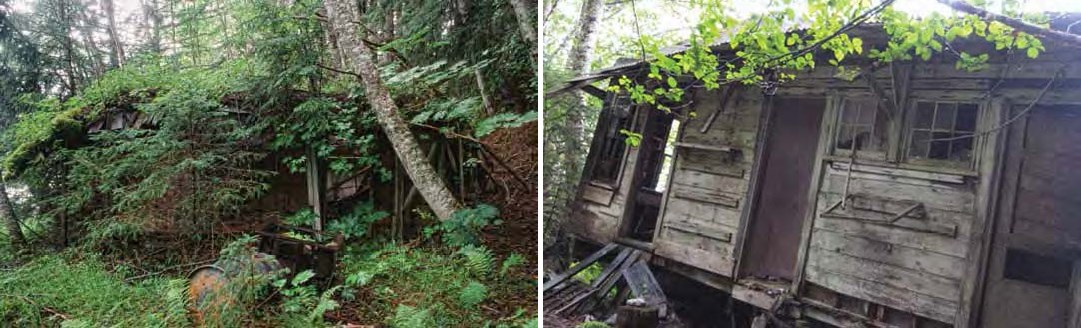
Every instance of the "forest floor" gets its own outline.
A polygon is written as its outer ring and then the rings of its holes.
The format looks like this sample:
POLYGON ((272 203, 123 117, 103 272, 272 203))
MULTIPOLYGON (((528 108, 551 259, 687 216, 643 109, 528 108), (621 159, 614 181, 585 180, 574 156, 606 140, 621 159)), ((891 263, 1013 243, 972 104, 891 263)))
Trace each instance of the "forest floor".
MULTIPOLYGON (((327 298, 340 306, 321 313, 320 325, 294 324, 313 320, 293 320, 284 311, 289 300, 276 293, 263 297, 244 321, 244 326, 268 327, 287 326, 341 326, 406 327, 451 326, 527 327, 538 322, 536 301, 538 233, 537 154, 536 143, 536 121, 517 128, 500 129, 481 140, 516 173, 525 186, 500 166, 490 169, 500 187, 478 199, 499 208, 503 224, 486 227, 480 235, 481 244, 490 251, 489 267, 478 272, 472 269, 470 259, 463 252, 420 237, 400 243, 374 241, 345 248, 341 256, 335 284, 351 286, 335 290, 327 298), (467 301, 467 291, 482 289, 480 302, 467 301), (363 283, 351 285, 345 281, 359 276, 363 283)), ((100 245, 92 249, 83 246, 51 254, 50 246, 37 245, 35 254, 16 260, 5 249, 0 249, 0 320, 19 326, 144 326, 181 327, 191 325, 185 300, 188 273, 198 265, 211 263, 220 257, 219 251, 232 241, 261 229, 266 223, 281 219, 281 214, 272 212, 253 212, 240 215, 245 220, 226 223, 205 237, 195 238, 165 234, 150 234, 121 243, 100 245)), ((314 312, 324 302, 317 293, 301 300, 314 312)), ((8 241, 0 234, 0 248, 6 247, 8 241)), ((305 307, 302 317, 309 315, 305 307)))

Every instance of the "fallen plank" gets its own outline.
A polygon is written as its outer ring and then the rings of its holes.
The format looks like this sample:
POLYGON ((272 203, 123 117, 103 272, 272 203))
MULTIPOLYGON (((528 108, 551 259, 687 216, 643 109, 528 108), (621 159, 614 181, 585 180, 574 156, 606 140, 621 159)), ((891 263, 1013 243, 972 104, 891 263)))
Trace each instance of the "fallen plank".
POLYGON ((565 272, 553 278, 544 284, 543 291, 545 292, 572 277, 599 260, 616 248, 620 246, 616 244, 608 244, 600 250, 588 256, 576 265, 571 267, 565 272))

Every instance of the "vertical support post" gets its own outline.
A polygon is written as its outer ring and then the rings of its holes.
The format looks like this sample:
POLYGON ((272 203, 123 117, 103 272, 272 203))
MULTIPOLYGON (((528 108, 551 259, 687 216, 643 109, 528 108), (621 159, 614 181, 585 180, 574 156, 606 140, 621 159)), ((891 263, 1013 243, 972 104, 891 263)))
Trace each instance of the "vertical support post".
POLYGON ((317 231, 321 231, 323 226, 322 224, 325 217, 326 200, 325 195, 326 189, 325 170, 313 147, 308 146, 306 153, 306 161, 307 165, 306 172, 306 183, 307 187, 309 204, 316 215, 316 219, 313 225, 313 229, 317 231))
POLYGON ((399 161, 397 157, 395 157, 394 163, 394 184, 393 207, 392 223, 391 232, 392 240, 400 240, 401 233, 398 228, 402 219, 401 215, 402 213, 401 196, 404 183, 399 161))
POLYGON ((751 217, 754 213, 757 206, 761 187, 760 184, 761 176, 765 171, 763 159, 765 155, 774 119, 774 94, 764 91, 762 100, 757 131, 755 138, 755 144, 753 162, 751 167, 746 199, 741 210, 739 228, 735 237, 733 255, 734 261, 731 274, 733 278, 739 279, 742 273, 741 267, 743 250, 749 230, 751 217))

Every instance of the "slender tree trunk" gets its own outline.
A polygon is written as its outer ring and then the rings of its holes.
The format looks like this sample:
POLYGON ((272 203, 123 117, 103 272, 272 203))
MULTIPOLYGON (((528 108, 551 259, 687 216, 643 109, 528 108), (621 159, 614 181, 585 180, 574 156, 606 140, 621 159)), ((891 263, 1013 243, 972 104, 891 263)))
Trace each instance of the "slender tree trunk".
MULTIPOLYGON (((578 25, 573 40, 573 44, 567 61, 569 70, 574 77, 585 73, 590 61, 595 32, 604 5, 602 0, 584 0, 578 21, 578 25)), ((577 181, 581 174, 584 155, 583 149, 584 139, 584 119, 582 111, 588 106, 583 95, 579 94, 579 101, 569 109, 566 117, 567 121, 565 135, 567 139, 565 156, 566 160, 565 172, 568 181, 577 181)), ((576 187, 576 183, 569 183, 568 188, 576 187)), ((573 191, 566 191, 573 195, 573 191)))
POLYGON ((403 165, 407 174, 437 217, 441 220, 448 220, 460 205, 422 152, 407 124, 398 114, 398 109, 378 74, 377 68, 373 61, 373 53, 361 41, 361 29, 357 26, 362 22, 356 2, 349 0, 326 0, 324 4, 329 18, 341 45, 346 52, 352 68, 361 76, 368 102, 372 105, 378 120, 403 165))
POLYGON ((77 76, 76 70, 74 49, 73 45, 74 41, 71 37, 71 33, 70 16, 68 12, 67 0, 61 0, 57 2, 58 18, 62 25, 61 29, 63 34, 61 37, 64 41, 63 46, 64 55, 67 66, 65 70, 67 75, 67 87, 69 92, 68 96, 74 96, 77 90, 79 83, 77 76))
POLYGON ((529 4, 524 0, 508 0, 512 6, 517 19, 522 36, 533 45, 537 45, 537 24, 534 24, 535 12, 529 4))
POLYGON ((83 21, 79 28, 79 32, 83 36, 84 44, 84 48, 87 55, 87 58, 92 64, 89 70, 93 71, 84 75, 89 79, 87 80, 100 76, 104 73, 107 64, 103 55, 103 51, 98 46, 94 38, 94 32, 91 23, 95 20, 87 14, 80 15, 83 21))
POLYGON ((148 0, 144 3, 143 10, 144 18, 148 23, 150 29, 147 34, 149 35, 148 44, 152 52, 158 55, 162 54, 163 50, 161 42, 161 30, 163 22, 162 15, 159 13, 160 7, 158 0, 148 0))
POLYGON ((114 67, 123 67, 125 54, 124 53, 123 46, 118 33, 115 17, 115 10, 113 0, 102 0, 101 4, 105 12, 108 24, 106 28, 110 39, 111 51, 110 56, 111 62, 110 64, 114 67))
POLYGON ((6 229, 12 248, 17 251, 21 249, 25 244, 25 239, 23 235, 19 224, 15 215, 14 209, 8 196, 5 184, 0 181, 0 216, 6 229))

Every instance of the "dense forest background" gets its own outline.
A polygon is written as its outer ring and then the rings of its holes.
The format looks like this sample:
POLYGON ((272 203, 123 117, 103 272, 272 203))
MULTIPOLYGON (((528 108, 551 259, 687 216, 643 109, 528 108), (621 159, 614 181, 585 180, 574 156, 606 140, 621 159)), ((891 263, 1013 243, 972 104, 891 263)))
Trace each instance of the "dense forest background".
POLYGON ((0 187, 0 321, 20 326, 190 326, 193 300, 188 297, 186 274, 197 266, 229 258, 251 258, 256 232, 271 221, 320 228, 345 237, 333 278, 312 284, 312 272, 257 272, 229 286, 231 298, 197 321, 210 326, 326 326, 338 324, 373 324, 400 327, 463 326, 519 327, 536 325, 536 149, 521 146, 536 144, 536 6, 520 1, 486 0, 429 1, 209 0, 41 0, 17 3, 0 0, 0 160, 3 180, 0 187), (304 174, 328 175, 326 206, 311 207, 304 174))

